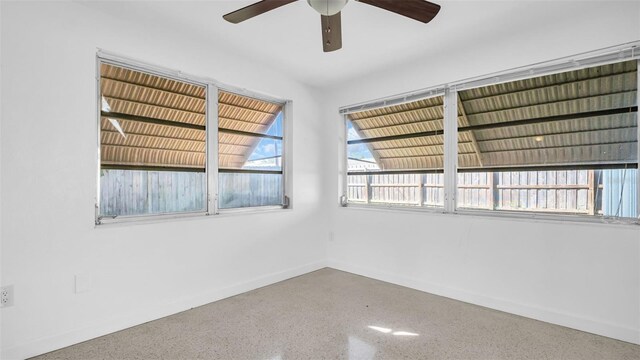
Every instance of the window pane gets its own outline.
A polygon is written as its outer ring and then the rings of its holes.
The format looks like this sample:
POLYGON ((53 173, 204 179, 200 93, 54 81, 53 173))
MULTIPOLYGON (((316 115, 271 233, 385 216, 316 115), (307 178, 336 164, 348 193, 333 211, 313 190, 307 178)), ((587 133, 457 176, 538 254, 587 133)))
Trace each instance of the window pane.
POLYGON ((403 206, 443 206, 443 96, 420 100, 400 105, 349 114, 347 120, 347 150, 348 164, 347 187, 347 200, 352 203, 385 204, 403 206))
POLYGON ((268 139, 261 139, 244 164, 243 169, 253 169, 276 170, 282 170, 282 140, 268 139))
POLYGON ((284 192, 282 168, 283 152, 283 113, 282 105, 221 91, 219 97, 219 205, 220 209, 261 206, 282 205, 284 192))
POLYGON ((100 135, 101 147, 100 216, 140 215, 181 212, 206 211, 206 128, 205 103, 206 91, 204 87, 108 64, 101 64, 101 112, 100 135))
POLYGON ((100 213, 105 216, 114 216, 203 211, 206 211, 206 177, 205 173, 187 172, 116 170, 102 170, 100 180, 101 192, 100 213))
POLYGON ((638 217, 637 193, 638 135, 637 128, 637 61, 630 61, 462 91, 459 95, 461 106, 458 119, 459 133, 459 166, 457 200, 458 207, 516 211, 527 211, 621 217, 638 217))
POLYGON ((274 139, 257 138, 255 137, 231 135, 235 138, 252 145, 242 146, 229 144, 229 140, 230 136, 221 133, 219 136, 219 161, 221 169, 245 169, 282 171, 282 140, 274 139), (246 151, 243 153, 236 151, 238 149, 246 151))
POLYGON ((219 208, 224 209, 246 207, 266 206, 283 205, 283 192, 282 175, 274 174, 220 173, 219 176, 219 208))

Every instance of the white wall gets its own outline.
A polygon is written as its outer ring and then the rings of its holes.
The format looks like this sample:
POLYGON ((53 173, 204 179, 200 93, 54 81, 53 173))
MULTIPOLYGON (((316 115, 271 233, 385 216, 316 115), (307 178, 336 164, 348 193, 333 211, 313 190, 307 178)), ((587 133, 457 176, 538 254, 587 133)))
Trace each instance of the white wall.
POLYGON ((170 31, 150 24, 136 25, 76 3, 2 2, 1 37, 2 69, 2 134, 1 153, 2 176, 1 283, 15 285, 15 306, 2 309, 2 357, 8 359, 32 356, 316 269, 324 266, 327 222, 321 202, 321 139, 316 135, 324 125, 319 116, 315 91, 268 67, 256 67, 252 59, 239 58, 213 40, 205 46, 174 29, 170 31), (215 78, 229 84, 293 100, 294 209, 255 215, 204 217, 160 223, 94 227, 96 144, 95 56, 97 47, 187 73, 215 78), (77 273, 92 278, 92 291, 74 294, 74 277, 77 273))
POLYGON ((326 117, 331 126, 327 133, 335 161, 325 169, 336 179, 328 184, 326 192, 334 195, 326 201, 331 212, 334 240, 328 242, 329 266, 466 301, 640 344, 640 228, 636 226, 590 225, 574 223, 522 221, 453 215, 364 210, 338 207, 339 184, 338 165, 343 139, 339 139, 340 119, 336 112, 339 107, 548 60, 640 39, 640 2, 544 2, 551 19, 541 18, 534 28, 511 28, 501 36, 454 49, 436 57, 415 59, 408 64, 347 82, 328 90, 326 117))

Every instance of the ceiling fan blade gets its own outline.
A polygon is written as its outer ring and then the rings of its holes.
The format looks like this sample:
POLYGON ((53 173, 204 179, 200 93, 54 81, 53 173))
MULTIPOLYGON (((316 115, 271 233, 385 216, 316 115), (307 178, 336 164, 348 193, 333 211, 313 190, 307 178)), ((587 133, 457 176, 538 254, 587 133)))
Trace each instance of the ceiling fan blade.
POLYGON ((438 13, 441 7, 439 5, 423 0, 404 0, 400 1, 396 0, 355 0, 357 1, 390 11, 413 19, 425 23, 427 23, 433 19, 438 13))
POLYGON ((341 13, 339 12, 334 15, 330 16, 321 15, 323 50, 325 52, 329 52, 337 50, 342 48, 341 21, 341 13))
POLYGON ((263 0, 227 14, 223 16, 224 19, 232 23, 236 24, 249 19, 258 15, 262 14, 293 2, 298 0, 263 0))

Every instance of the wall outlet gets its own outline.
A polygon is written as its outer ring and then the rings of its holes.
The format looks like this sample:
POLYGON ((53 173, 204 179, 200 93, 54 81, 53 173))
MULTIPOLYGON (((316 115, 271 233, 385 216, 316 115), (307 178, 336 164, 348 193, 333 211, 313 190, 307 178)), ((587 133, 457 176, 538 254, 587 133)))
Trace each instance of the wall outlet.
POLYGON ((334 232, 329 232, 329 242, 333 242, 334 240, 334 232))
POLYGON ((11 285, 0 288, 0 307, 8 307, 13 305, 14 303, 14 294, 13 285, 11 285))

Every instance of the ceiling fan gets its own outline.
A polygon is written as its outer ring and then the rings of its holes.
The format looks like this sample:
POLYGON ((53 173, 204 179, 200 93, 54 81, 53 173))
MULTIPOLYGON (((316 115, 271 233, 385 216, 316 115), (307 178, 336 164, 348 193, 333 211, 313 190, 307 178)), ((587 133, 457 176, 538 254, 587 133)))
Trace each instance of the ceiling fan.
MULTIPOLYGON (((341 11, 349 0, 306 0, 311 7, 321 14, 321 19, 323 48, 324 52, 329 52, 337 50, 342 47, 341 25, 341 11)), ((436 16, 440 9, 439 5, 423 0, 354 0, 356 1, 367 4, 408 17, 426 24, 436 16)), ((263 0, 222 16, 224 19, 232 23, 238 23, 296 1, 298 0, 263 0)))

